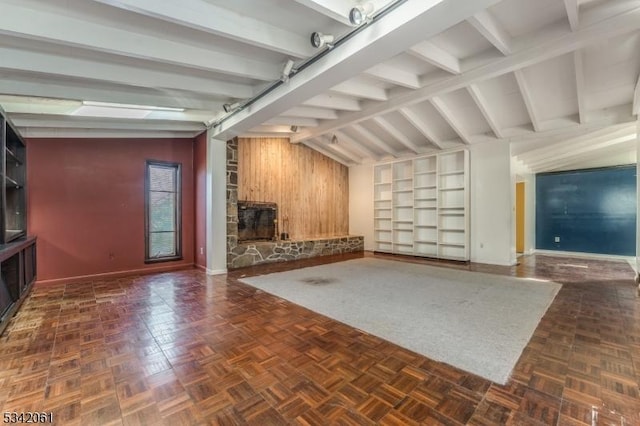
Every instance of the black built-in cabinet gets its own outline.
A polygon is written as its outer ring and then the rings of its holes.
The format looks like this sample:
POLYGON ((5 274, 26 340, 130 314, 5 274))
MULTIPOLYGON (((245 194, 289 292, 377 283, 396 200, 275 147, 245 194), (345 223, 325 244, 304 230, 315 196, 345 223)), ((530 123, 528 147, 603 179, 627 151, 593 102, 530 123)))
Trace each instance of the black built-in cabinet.
POLYGON ((36 277, 36 238, 32 236, 27 237, 26 214, 26 147, 24 141, 3 110, 0 107, 0 147, 2 154, 2 170, 0 186, 0 333, 2 332, 13 315, 27 295, 36 277))

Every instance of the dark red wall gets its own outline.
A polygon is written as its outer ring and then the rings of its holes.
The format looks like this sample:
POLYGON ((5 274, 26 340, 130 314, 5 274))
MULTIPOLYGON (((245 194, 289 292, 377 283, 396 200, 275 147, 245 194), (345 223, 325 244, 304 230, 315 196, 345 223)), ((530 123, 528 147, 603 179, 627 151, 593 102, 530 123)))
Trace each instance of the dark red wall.
POLYGON ((206 269, 206 187, 207 165, 206 156, 207 152, 206 141, 206 132, 194 139, 194 187, 195 209, 195 245, 194 249, 195 257, 195 264, 206 269))
POLYGON ((194 200, 193 139, 27 139, 28 181, 28 232, 37 236, 38 281, 42 281, 81 276, 142 270, 174 265, 192 265, 194 261, 194 200), (144 234, 144 173, 146 159, 178 162, 182 164, 182 238, 183 260, 145 265, 144 260, 145 253, 144 234))

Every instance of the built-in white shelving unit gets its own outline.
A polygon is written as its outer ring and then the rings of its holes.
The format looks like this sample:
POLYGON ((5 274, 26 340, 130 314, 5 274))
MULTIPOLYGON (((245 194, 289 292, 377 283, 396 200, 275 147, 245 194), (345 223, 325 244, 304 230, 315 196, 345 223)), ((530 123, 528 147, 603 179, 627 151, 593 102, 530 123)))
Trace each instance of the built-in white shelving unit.
POLYGON ((375 250, 382 252, 459 260, 469 260, 469 159, 467 150, 460 150, 380 164, 374 167, 374 220, 375 250))
POLYGON ((384 252, 393 252, 392 239, 392 164, 383 164, 375 167, 374 174, 374 234, 376 250, 384 252))

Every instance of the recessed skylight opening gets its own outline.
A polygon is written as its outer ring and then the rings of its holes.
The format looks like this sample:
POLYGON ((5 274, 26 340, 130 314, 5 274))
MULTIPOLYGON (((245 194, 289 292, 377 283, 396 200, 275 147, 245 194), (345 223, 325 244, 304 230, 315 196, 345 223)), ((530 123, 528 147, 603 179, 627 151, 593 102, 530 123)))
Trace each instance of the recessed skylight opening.
POLYGON ((81 106, 69 115, 82 116, 116 118, 124 118, 141 119, 146 117, 153 112, 158 111, 183 112, 184 108, 165 107, 141 105, 101 102, 89 101, 83 101, 81 106))

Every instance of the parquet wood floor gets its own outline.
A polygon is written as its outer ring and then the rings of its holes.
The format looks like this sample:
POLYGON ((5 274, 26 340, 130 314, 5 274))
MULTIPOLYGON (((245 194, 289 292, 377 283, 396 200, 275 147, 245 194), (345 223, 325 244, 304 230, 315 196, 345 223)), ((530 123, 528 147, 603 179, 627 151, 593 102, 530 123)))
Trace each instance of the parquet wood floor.
POLYGON ((472 264, 464 265, 407 258, 403 260, 494 273, 559 281, 564 285, 526 347, 506 386, 498 385, 442 363, 436 362, 238 282, 239 277, 337 261, 362 256, 352 254, 236 270, 228 275, 207 278, 199 269, 79 284, 37 285, 0 339, 0 403, 4 412, 51 411, 58 425, 245 425, 418 425, 640 425, 640 301, 636 297, 632 269, 623 262, 530 256, 513 268, 472 264))

